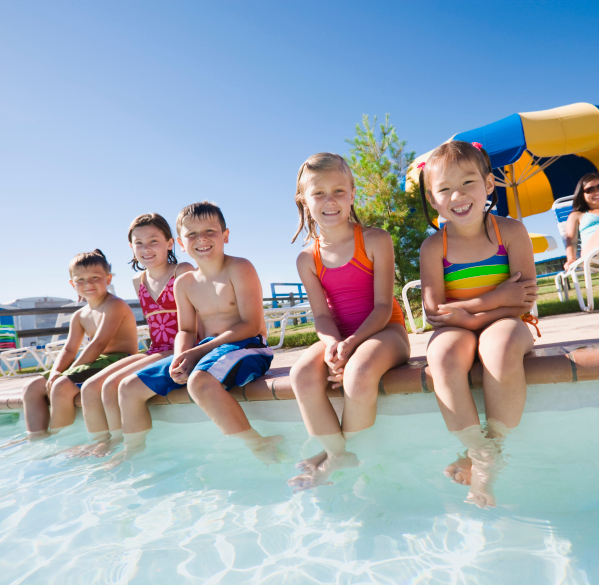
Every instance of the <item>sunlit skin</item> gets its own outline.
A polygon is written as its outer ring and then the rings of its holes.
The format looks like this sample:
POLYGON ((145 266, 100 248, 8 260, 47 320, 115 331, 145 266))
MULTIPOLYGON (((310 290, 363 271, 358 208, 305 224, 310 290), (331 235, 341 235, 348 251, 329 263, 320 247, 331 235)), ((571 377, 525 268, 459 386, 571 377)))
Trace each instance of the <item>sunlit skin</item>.
MULTIPOLYGON (((198 268, 177 278, 174 289, 177 306, 179 331, 175 339, 175 350, 169 373, 174 382, 187 386, 190 396, 208 415, 224 434, 241 438, 256 457, 269 463, 279 462, 281 455, 276 447, 283 437, 261 437, 251 426, 239 403, 214 376, 204 371, 193 371, 196 365, 203 356, 222 345, 266 334, 262 303, 262 288, 253 265, 247 260, 226 255, 223 249, 229 238, 229 229, 223 230, 217 216, 185 217, 180 227, 179 245, 197 263, 198 268), (197 346, 198 338, 215 337, 211 341, 197 346)), ((131 452, 142 448, 145 435, 151 428, 151 419, 146 401, 156 394, 136 376, 128 376, 119 386, 119 401, 123 415, 123 432, 138 439, 127 448, 131 452)), ((125 451, 117 462, 125 459, 129 456, 125 451)))
MULTIPOLYGON (((82 397, 84 420, 89 433, 98 438, 97 442, 70 450, 67 456, 90 456, 103 457, 121 441, 120 432, 122 425, 122 415, 118 401, 118 388, 122 380, 154 362, 173 354, 173 350, 148 354, 136 353, 108 367, 86 384, 82 397)), ((179 276, 193 269, 192 265, 186 262, 175 265, 168 263, 168 252, 173 249, 175 239, 166 237, 163 231, 153 224, 135 227, 131 234, 130 246, 138 262, 145 270, 136 274, 133 283, 137 296, 143 279, 144 285, 154 300, 158 298, 175 272, 179 276)))
MULTIPOLYGON (((75 267, 72 272, 70 282, 79 296, 87 301, 88 305, 74 313, 70 324, 68 337, 65 346, 58 355, 47 382, 43 377, 33 378, 24 389, 24 405, 27 430, 31 433, 44 434, 50 424, 50 429, 58 429, 72 424, 75 417, 75 401, 80 392, 79 388, 68 378, 60 375, 67 368, 94 362, 101 354, 112 353, 137 354, 137 336, 135 319, 131 310, 125 302, 107 291, 112 278, 102 265, 92 265, 87 267, 75 267), (92 340, 77 356, 85 334, 92 340), (48 412, 46 394, 51 396, 51 413, 48 412)), ((95 382, 93 377, 84 383, 82 391, 85 391, 86 385, 95 382)), ((103 376, 107 368, 95 376, 103 376)))
MULTIPOLYGON (((566 225, 566 253, 567 259, 563 269, 568 270, 572 263, 576 261, 579 225, 582 218, 586 212, 576 211, 572 211, 569 216, 566 225)), ((584 198, 589 208, 588 212, 599 216, 599 179, 593 179, 584 185, 584 198)), ((582 257, 595 248, 599 246, 599 229, 591 237, 580 252, 582 257)))
MULTIPOLYGON (((536 274, 530 239, 523 224, 513 219, 496 217, 503 244, 509 255, 510 278, 493 290, 473 299, 446 302, 443 266, 443 235, 441 230, 427 239, 421 247, 421 274, 423 299, 429 323, 436 329, 427 347, 427 360, 433 376, 436 397, 448 428, 468 447, 470 456, 459 460, 447 467, 445 473, 458 483, 471 484, 468 500, 481 507, 495 506, 495 499, 492 491, 494 462, 498 455, 496 440, 502 439, 508 431, 519 424, 526 396, 523 357, 533 347, 533 338, 527 325, 518 318, 531 309, 537 297, 536 274), (469 386, 468 373, 478 352, 483 368, 483 381, 486 418, 490 420, 488 434, 481 434, 478 414, 469 386)), ((489 219, 486 232, 483 220, 487 197, 493 190, 493 174, 483 176, 475 165, 465 161, 461 164, 443 165, 431 169, 427 197, 432 206, 448 221, 446 228, 448 241, 447 260, 451 263, 473 263, 492 257, 498 250, 497 236, 489 219)))
MULTIPOLYGON (((409 356, 409 343, 405 329, 398 323, 389 323, 392 311, 394 270, 393 244, 388 233, 375 228, 364 228, 363 234, 366 253, 375 265, 374 284, 375 301, 373 310, 354 334, 346 338, 341 336, 329 309, 322 286, 318 277, 311 246, 302 252, 297 261, 298 271, 309 297, 319 341, 306 350, 291 372, 292 385, 308 432, 317 438, 324 448, 323 452, 298 464, 303 473, 288 481, 295 490, 302 490, 325 484, 334 470, 358 465, 357 456, 345 449, 346 438, 373 425, 376 417, 376 402, 380 377, 389 369, 407 360, 409 356), (344 410, 341 424, 326 394, 326 386, 330 381, 334 388, 344 385, 344 410)), ((351 207, 355 199, 355 191, 347 174, 340 171, 317 173, 308 171, 304 178, 302 195, 307 211, 319 226, 321 260, 326 268, 342 267, 351 260, 355 252, 354 227, 349 221, 351 207)))

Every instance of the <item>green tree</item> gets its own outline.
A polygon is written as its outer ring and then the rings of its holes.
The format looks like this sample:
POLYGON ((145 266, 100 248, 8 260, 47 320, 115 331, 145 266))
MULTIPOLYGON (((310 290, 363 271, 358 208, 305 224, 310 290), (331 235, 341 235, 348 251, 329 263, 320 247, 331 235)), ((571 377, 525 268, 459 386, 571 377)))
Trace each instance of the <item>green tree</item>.
POLYGON ((355 138, 345 140, 351 145, 350 156, 346 158, 354 175, 357 190, 356 199, 356 210, 361 221, 367 225, 379 227, 386 230, 392 236, 395 252, 395 295, 399 297, 403 286, 409 281, 419 279, 419 251, 422 243, 429 234, 427 223, 421 208, 420 197, 417 186, 411 186, 407 193, 403 188, 406 171, 415 158, 414 151, 406 151, 406 142, 399 139, 394 126, 390 123, 388 113, 384 123, 379 125, 377 136, 377 117, 370 123, 368 115, 363 115, 362 124, 357 124, 355 138))

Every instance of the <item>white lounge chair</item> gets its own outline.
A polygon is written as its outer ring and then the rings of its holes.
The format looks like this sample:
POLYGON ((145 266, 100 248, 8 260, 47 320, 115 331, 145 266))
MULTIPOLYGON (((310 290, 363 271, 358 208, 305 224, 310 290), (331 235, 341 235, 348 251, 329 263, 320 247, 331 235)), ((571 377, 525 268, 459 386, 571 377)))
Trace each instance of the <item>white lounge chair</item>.
MULTIPOLYGON (((576 292, 577 298, 581 311, 590 312, 594 312, 594 304, 592 275, 599 272, 599 248, 598 246, 584 256, 577 259, 570 267, 567 271, 562 271, 555 275, 555 285, 558 292, 558 298, 563 302, 569 299, 568 290, 568 279, 571 278, 576 292), (578 277, 584 275, 586 298, 586 304, 582 293, 578 277)), ((554 203, 552 207, 557 219, 559 232, 564 242, 564 248, 566 245, 566 225, 568 217, 572 210, 572 206, 574 195, 557 199, 554 203)), ((578 244, 578 256, 580 253, 580 241, 578 244)))
POLYGON ((290 319, 296 319, 304 317, 312 317, 313 315, 311 308, 307 302, 293 307, 283 307, 264 310, 264 315, 267 328, 267 337, 273 327, 274 323, 280 322, 281 326, 279 343, 275 346, 271 346, 272 349, 280 349, 283 345, 287 324, 290 319))

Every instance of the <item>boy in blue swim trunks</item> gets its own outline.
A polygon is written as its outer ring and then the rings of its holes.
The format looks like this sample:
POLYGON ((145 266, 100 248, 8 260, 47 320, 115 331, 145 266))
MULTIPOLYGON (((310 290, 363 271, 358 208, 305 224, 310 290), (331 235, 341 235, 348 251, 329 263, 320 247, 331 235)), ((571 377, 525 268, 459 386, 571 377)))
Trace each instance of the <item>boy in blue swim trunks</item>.
POLYGON ((262 301, 262 287, 254 267, 248 260, 226 255, 223 250, 229 235, 221 210, 209 201, 186 206, 177 217, 178 242, 197 264, 198 268, 177 278, 173 287, 178 313, 179 331, 175 339, 174 355, 151 365, 122 381, 119 387, 119 400, 122 416, 125 451, 116 458, 115 463, 143 447, 146 435, 152 427, 147 400, 156 394, 164 395, 186 384, 190 396, 215 423, 224 434, 242 439, 258 458, 269 463, 280 461, 280 454, 276 446, 283 437, 263 437, 253 429, 237 400, 227 392, 234 386, 242 386, 266 373, 273 358, 272 350, 267 346, 262 301))

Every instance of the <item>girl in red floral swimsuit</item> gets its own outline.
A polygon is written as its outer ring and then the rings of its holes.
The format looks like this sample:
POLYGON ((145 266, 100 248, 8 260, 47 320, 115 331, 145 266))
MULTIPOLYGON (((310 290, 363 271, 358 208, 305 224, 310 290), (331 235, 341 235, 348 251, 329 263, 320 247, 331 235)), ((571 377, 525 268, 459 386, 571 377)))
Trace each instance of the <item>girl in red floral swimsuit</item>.
POLYGON ((149 325, 151 345, 147 352, 135 354, 123 359, 111 366, 113 370, 99 387, 86 386, 86 392, 82 393, 82 403, 85 422, 93 443, 73 453, 82 456, 90 455, 105 456, 110 448, 122 440, 121 415, 118 400, 118 387, 121 380, 154 362, 173 354, 175 336, 178 330, 177 321, 177 310, 173 293, 174 278, 194 269, 190 263, 178 263, 173 251, 174 241, 170 228, 166 220, 157 213, 140 215, 132 223, 129 229, 128 237, 134 256, 131 262, 133 269, 140 272, 134 277, 133 282, 145 317, 149 325))

